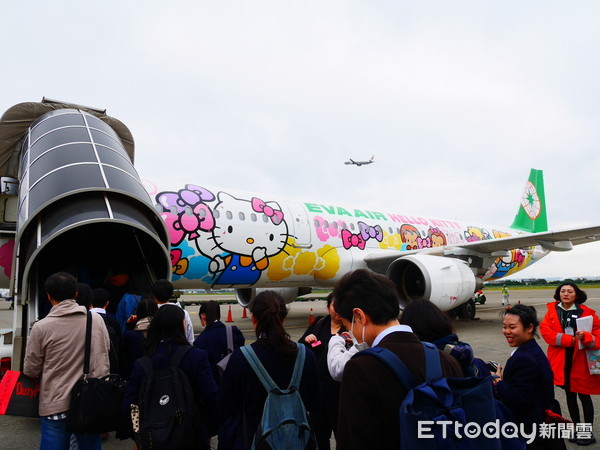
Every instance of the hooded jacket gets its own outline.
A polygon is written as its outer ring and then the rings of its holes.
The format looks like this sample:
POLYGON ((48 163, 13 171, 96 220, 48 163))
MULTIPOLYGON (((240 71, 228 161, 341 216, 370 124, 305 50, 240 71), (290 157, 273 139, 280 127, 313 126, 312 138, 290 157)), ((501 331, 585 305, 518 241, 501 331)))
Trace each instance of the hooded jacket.
MULTIPOLYGON (((66 412, 69 408, 71 390, 75 384, 83 375, 84 351, 87 309, 71 299, 63 301, 52 307, 48 315, 33 325, 27 345, 24 367, 24 374, 33 378, 41 376, 39 402, 39 416, 46 416, 66 412)), ((110 345, 109 336, 103 320, 97 313, 92 313, 92 328, 90 366, 90 377, 97 378, 109 374, 109 351, 110 345)))

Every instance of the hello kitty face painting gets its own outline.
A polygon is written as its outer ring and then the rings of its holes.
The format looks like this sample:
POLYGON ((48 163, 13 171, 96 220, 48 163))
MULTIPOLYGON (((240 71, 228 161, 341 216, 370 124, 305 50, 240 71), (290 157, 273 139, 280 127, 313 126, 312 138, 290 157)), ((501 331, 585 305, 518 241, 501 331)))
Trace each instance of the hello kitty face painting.
POLYGON ((255 284, 260 277, 261 272, 267 268, 269 263, 269 258, 281 252, 285 247, 288 237, 288 227, 284 219, 284 215, 278 203, 274 202, 265 202, 255 196, 250 200, 236 198, 224 192, 220 192, 217 198, 218 202, 213 209, 215 220, 215 226, 212 231, 213 250, 229 253, 224 256, 220 254, 212 256, 209 269, 216 277, 213 285, 255 284))

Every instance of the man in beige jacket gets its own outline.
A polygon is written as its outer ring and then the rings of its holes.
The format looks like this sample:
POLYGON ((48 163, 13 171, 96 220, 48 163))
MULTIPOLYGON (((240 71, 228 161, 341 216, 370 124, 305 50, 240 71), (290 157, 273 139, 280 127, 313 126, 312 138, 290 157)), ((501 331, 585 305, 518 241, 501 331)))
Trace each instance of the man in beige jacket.
MULTIPOLYGON (((61 448, 68 449, 70 433, 66 429, 66 414, 69 408, 71 390, 75 384, 83 375, 84 348, 87 311, 85 307, 77 305, 75 299, 77 295, 77 280, 63 271, 49 277, 46 281, 44 287, 52 307, 47 316, 33 325, 28 342, 24 364, 24 373, 30 377, 41 376, 39 403, 39 413, 41 417, 41 441, 40 448, 61 448)), ((92 335, 91 339, 90 376, 96 378, 109 374, 109 336, 103 320, 98 314, 92 314, 92 335)), ((96 435, 76 435, 80 449, 101 449, 101 435, 96 435)))

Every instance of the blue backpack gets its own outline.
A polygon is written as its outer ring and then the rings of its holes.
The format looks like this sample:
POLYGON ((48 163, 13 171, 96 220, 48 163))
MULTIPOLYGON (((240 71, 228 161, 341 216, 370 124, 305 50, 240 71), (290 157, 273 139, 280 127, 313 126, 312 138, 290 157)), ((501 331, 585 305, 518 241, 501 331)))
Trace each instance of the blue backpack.
POLYGON ((494 398, 491 377, 445 378, 442 373, 438 348, 431 343, 423 342, 426 365, 426 381, 418 385, 413 375, 402 361, 391 351, 381 347, 375 347, 357 353, 354 357, 370 355, 380 360, 391 370, 407 391, 407 395, 401 405, 399 413, 400 427, 400 448, 425 450, 444 449, 476 450, 525 449, 525 442, 519 439, 489 438, 481 432, 475 437, 466 438, 463 426, 468 423, 476 423, 481 427, 486 424, 493 423, 498 419, 500 426, 510 420, 511 415, 508 409, 494 398), (422 424, 421 433, 429 437, 419 437, 419 423, 423 421, 435 422, 431 424, 422 424), (455 435, 455 422, 463 424, 455 435), (445 437, 442 421, 450 421, 445 430, 445 437))
POLYGON ((292 377, 289 386, 284 390, 280 389, 270 376, 258 358, 252 347, 248 345, 240 348, 243 354, 268 393, 264 406, 262 417, 254 437, 252 449, 287 449, 291 450, 316 449, 316 439, 310 426, 305 408, 298 390, 304 365, 305 355, 305 349, 304 345, 299 345, 292 377))

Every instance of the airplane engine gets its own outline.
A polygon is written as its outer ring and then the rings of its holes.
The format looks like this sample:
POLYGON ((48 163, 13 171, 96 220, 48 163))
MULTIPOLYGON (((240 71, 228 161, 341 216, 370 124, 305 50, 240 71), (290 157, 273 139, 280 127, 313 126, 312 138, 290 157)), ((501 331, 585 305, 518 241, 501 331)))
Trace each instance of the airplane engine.
POLYGON ((236 298, 239 304, 246 308, 249 304, 260 292, 269 290, 274 291, 281 295, 285 301, 286 304, 295 301, 297 297, 311 293, 312 289, 308 287, 302 287, 300 288, 294 287, 288 288, 246 288, 236 289, 236 298))
POLYGON ((396 260, 389 266, 386 276, 396 284, 399 296, 401 308, 414 299, 424 298, 434 302, 442 311, 449 311, 469 301, 476 289, 476 278, 466 262, 454 258, 426 255, 407 255, 396 260))
MULTIPOLYGON (((171 269, 169 237, 163 221, 155 209, 132 164, 133 142, 129 142, 129 153, 125 148, 121 137, 125 126, 113 118, 92 114, 87 111, 54 106, 52 110, 30 120, 21 141, 18 155, 18 212, 16 221, 15 256, 13 267, 14 284, 12 288, 18 301, 18 319, 15 319, 16 336, 15 355, 24 347, 24 339, 32 322, 46 315, 50 307, 43 289, 44 280, 54 272, 64 271, 76 274, 80 281, 99 288, 108 276, 122 273, 143 278, 147 284, 158 278, 170 278, 171 269), (119 125, 120 135, 108 123, 119 125)), ((22 104, 14 107, 1 118, 3 122, 16 113, 22 104)), ((35 103, 38 111, 46 104, 35 103)))

